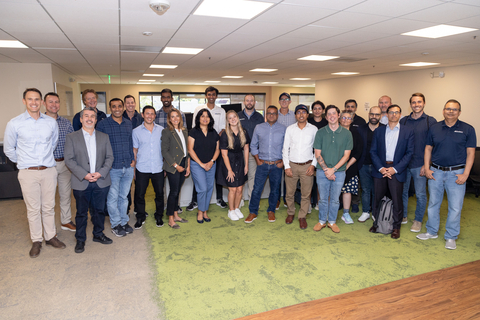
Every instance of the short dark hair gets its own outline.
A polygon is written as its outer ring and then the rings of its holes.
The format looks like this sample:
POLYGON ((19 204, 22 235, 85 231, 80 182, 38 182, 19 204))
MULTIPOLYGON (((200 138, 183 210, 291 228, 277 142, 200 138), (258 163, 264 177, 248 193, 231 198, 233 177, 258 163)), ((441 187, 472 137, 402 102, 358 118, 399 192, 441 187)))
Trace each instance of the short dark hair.
POLYGON ((25 99, 27 91, 28 92, 35 92, 39 94, 41 99, 42 99, 42 94, 39 89, 35 88, 27 88, 23 93, 23 99, 25 99))
POLYGON ((271 105, 267 107, 267 111, 269 109, 275 109, 277 112, 278 114, 278 108, 276 106, 272 105, 271 105))
POLYGON ((254 94, 250 93, 247 93, 244 98, 244 100, 247 96, 251 96, 255 99, 254 100, 256 99, 254 94))
POLYGON ((325 110, 325 106, 323 102, 319 100, 315 101, 314 104, 313 102, 311 106, 312 112, 314 107, 316 105, 320 105, 322 108, 322 110, 325 110))
POLYGON ((45 94, 44 99, 44 101, 46 101, 48 96, 54 96, 58 98, 59 99, 60 99, 58 94, 54 92, 47 92, 49 93, 45 94))
POLYGON ((396 104, 392 104, 394 105, 390 105, 387 109, 387 114, 391 108, 395 108, 395 107, 400 109, 400 114, 402 111, 402 110, 400 106, 396 104))
POLYGON ((445 103, 444 108, 445 108, 448 103, 454 103, 458 104, 459 108, 459 111, 461 111, 461 106, 460 102, 454 99, 450 99, 445 103))
POLYGON ((327 114, 330 109, 334 109, 336 110, 338 115, 340 115, 340 109, 334 105, 328 105, 325 110, 325 115, 327 115, 327 114))
POLYGON ((161 94, 166 93, 170 93, 171 97, 173 97, 173 93, 172 90, 168 89, 169 88, 164 88, 163 90, 162 88, 161 94))
POLYGON ((348 103, 353 103, 351 102, 355 103, 355 107, 357 108, 358 106, 356 100, 352 99, 347 99, 349 100, 345 101, 344 107, 346 108, 346 107, 348 103))
POLYGON ((135 103, 136 101, 134 97, 135 96, 130 95, 126 95, 123 100, 125 104, 127 98, 132 98, 134 101, 135 103))
POLYGON ((209 94, 207 93, 210 92, 215 91, 217 96, 218 96, 219 92, 220 91, 216 88, 212 86, 210 86, 206 88, 205 91, 205 95, 209 94))
POLYGON ((83 116, 84 111, 93 111, 95 113, 95 117, 97 120, 97 113, 95 109, 91 107, 85 107, 85 108, 81 110, 80 114, 80 118, 84 117, 83 116))
POLYGON ((423 99, 423 103, 427 102, 425 100, 425 96, 421 93, 416 92, 418 93, 413 93, 409 100, 410 104, 412 102, 412 98, 415 97, 421 97, 423 99))
POLYGON ((110 100, 109 103, 109 107, 111 107, 112 102, 116 101, 120 101, 122 104, 123 107, 124 105, 123 99, 122 101, 120 98, 114 98, 110 100))
POLYGON ((154 110, 155 114, 156 112, 156 111, 154 107, 150 105, 146 105, 148 106, 144 106, 142 110, 142 114, 144 114, 146 109, 150 109, 154 110))
POLYGON ((208 131, 212 131, 214 126, 214 120, 209 110, 205 108, 200 110, 199 110, 196 116, 195 121, 195 127, 197 130, 201 130, 200 125, 200 119, 202 115, 206 112, 210 119, 210 121, 208 125, 208 131))

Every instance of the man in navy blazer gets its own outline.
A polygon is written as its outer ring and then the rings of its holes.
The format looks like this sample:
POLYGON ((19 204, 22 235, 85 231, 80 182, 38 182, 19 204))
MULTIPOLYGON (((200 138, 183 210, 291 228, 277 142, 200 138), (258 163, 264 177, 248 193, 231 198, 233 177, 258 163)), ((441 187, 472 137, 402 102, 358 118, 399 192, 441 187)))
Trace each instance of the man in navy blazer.
POLYGON ((374 203, 374 213, 375 221, 369 232, 377 232, 377 223, 380 211, 380 204, 383 197, 387 194, 388 189, 392 198, 394 221, 391 237, 397 240, 400 236, 400 228, 403 215, 403 203, 402 199, 403 185, 406 179, 407 169, 409 163, 412 157, 414 149, 414 133, 412 129, 403 125, 400 125, 401 109, 398 105, 392 105, 387 108, 388 125, 383 127, 379 127, 374 133, 370 154, 374 169, 372 173, 374 180, 374 188, 375 192, 374 203))

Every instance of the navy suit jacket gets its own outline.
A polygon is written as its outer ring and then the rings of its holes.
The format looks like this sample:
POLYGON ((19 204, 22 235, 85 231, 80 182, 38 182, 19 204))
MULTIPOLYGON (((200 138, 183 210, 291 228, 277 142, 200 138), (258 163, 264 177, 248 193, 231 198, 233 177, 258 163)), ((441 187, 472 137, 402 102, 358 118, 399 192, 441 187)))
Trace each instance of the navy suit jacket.
MULTIPOLYGON (((395 176, 399 182, 406 182, 406 170, 414 152, 414 133, 412 129, 406 126, 400 124, 400 128, 398 140, 395 150, 394 156, 393 165, 397 172, 395 176)), ((370 152, 371 158, 374 168, 372 171, 372 176, 376 178, 382 178, 383 176, 378 170, 383 167, 387 167, 386 160, 386 152, 385 135, 387 126, 383 126, 375 129, 370 152)))

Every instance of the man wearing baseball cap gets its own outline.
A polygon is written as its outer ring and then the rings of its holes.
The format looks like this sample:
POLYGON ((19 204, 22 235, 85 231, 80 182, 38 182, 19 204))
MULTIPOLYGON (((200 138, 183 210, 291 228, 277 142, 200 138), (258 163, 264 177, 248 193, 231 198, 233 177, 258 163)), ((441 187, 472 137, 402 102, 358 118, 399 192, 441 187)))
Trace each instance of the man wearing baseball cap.
POLYGON ((293 223, 295 212, 295 205, 294 196, 299 179, 301 184, 301 204, 298 216, 300 228, 307 229, 306 215, 310 204, 310 195, 313 183, 313 177, 316 161, 313 151, 313 145, 317 129, 315 126, 307 122, 309 112, 307 106, 300 104, 295 109, 295 115, 297 122, 291 125, 286 129, 283 150, 283 161, 285 169, 286 194, 287 212, 286 224, 293 223))

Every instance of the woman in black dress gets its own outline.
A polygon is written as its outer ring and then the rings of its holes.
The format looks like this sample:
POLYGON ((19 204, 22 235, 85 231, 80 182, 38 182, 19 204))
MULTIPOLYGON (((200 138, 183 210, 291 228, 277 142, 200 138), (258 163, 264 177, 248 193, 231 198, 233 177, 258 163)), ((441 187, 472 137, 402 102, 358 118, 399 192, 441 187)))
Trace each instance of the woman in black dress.
POLYGON ((229 188, 228 199, 229 209, 228 216, 231 220, 236 221, 244 217, 239 208, 240 203, 242 199, 243 187, 247 180, 249 147, 250 139, 247 132, 242 127, 238 115, 235 111, 231 110, 226 114, 226 128, 224 133, 220 138, 220 148, 223 162, 217 182, 229 188))

